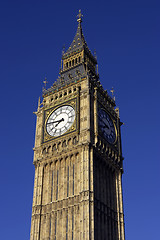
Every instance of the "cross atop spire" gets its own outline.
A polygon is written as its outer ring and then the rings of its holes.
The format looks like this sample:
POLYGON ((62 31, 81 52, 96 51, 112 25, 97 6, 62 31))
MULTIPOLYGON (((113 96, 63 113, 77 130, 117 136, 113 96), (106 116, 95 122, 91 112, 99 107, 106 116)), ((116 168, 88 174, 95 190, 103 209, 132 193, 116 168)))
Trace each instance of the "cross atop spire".
POLYGON ((80 24, 82 21, 83 14, 82 16, 81 12, 81 8, 79 11, 79 14, 77 16, 78 19, 77 20, 80 24))

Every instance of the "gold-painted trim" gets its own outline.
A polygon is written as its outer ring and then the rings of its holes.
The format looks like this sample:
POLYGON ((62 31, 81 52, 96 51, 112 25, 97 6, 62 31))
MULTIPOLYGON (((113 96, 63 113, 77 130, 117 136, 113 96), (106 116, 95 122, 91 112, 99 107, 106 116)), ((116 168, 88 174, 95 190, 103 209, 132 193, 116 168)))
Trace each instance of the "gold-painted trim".
POLYGON ((63 136, 73 132, 77 130, 77 124, 78 126, 77 119, 78 112, 77 109, 77 98, 74 98, 74 99, 64 102, 63 103, 51 108, 45 110, 45 118, 43 126, 43 143, 47 142, 48 141, 53 140, 57 138, 63 137, 63 136), (68 105, 74 108, 75 112, 75 119, 73 123, 69 129, 63 134, 59 136, 55 136, 55 137, 48 134, 47 130, 46 129, 46 124, 48 120, 52 113, 58 109, 60 107, 65 106, 68 105))

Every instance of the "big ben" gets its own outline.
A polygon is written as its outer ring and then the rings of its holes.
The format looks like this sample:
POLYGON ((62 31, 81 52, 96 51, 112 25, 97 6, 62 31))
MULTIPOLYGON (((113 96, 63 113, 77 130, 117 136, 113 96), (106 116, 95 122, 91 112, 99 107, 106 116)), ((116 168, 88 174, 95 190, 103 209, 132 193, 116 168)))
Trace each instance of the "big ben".
POLYGON ((49 89, 43 89, 43 101, 38 103, 34 153, 35 176, 30 240, 125 240, 122 189, 123 159, 122 154, 120 125, 122 125, 119 115, 119 111, 116 107, 115 101, 101 85, 96 67, 97 63, 97 59, 90 51, 85 40, 82 30, 82 15, 80 10, 78 16, 78 27, 74 38, 68 50, 63 53, 60 73, 58 78, 49 89))

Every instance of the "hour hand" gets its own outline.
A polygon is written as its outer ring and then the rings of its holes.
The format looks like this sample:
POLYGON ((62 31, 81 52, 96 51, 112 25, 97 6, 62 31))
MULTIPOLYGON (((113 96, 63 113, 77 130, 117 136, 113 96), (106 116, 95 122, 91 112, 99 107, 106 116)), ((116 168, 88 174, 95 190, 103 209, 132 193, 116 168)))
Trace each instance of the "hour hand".
POLYGON ((102 120, 103 125, 104 123, 103 128, 105 128, 109 129, 108 125, 103 121, 102 120))
POLYGON ((108 125, 105 124, 104 127, 105 128, 109 129, 108 125))
POLYGON ((58 122, 57 120, 58 123, 54 126, 57 127, 60 122, 64 121, 63 117, 62 119, 61 118, 58 122))
POLYGON ((62 121, 64 121, 63 117, 62 119, 55 121, 50 122, 46 123, 49 124, 58 123, 58 124, 62 121))

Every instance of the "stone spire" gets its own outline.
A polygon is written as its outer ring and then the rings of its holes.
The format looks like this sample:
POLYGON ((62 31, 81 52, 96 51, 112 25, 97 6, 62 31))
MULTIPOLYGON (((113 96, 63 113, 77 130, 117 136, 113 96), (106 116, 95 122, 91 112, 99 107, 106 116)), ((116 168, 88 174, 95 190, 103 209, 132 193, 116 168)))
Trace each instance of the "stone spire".
POLYGON ((82 24, 82 19, 83 15, 81 14, 81 10, 79 10, 79 14, 77 15, 77 19, 78 25, 76 33, 74 38, 69 48, 68 49, 63 55, 64 58, 74 52, 77 52, 83 49, 89 53, 91 54, 91 52, 88 47, 83 34, 82 27, 81 22, 82 24))
POLYGON ((88 77, 88 76, 92 77, 96 75, 96 79, 98 76, 96 72, 97 59, 96 58, 91 52, 88 47, 84 37, 81 24, 83 15, 81 14, 81 10, 79 10, 79 14, 77 16, 78 27, 74 38, 70 46, 67 51, 62 53, 62 57, 60 74, 57 80, 50 89, 45 89, 43 90, 44 94, 48 94, 51 92, 57 91, 60 89, 65 87, 65 86, 73 84, 78 82, 88 77))

